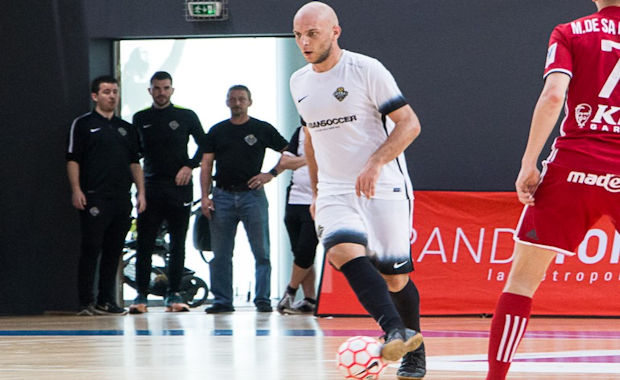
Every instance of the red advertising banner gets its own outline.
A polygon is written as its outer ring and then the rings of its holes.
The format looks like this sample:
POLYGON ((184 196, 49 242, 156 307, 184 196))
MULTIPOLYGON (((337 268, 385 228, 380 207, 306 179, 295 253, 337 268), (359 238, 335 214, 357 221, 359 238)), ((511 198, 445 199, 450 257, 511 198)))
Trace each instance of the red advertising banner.
MULTIPOLYGON (((514 192, 459 192, 419 191, 415 193, 414 220, 414 233, 412 239, 412 254, 415 270, 411 275, 419 290, 421 299, 421 314, 428 315, 491 314, 505 283, 510 268, 514 243, 512 236, 522 209, 514 192)), ((532 314, 541 315, 618 316, 620 312, 620 242, 620 235, 607 218, 603 218, 590 229, 574 256, 558 255, 550 267, 534 299, 532 314)), ((317 311, 317 315, 367 315, 343 275, 324 263, 317 311)))

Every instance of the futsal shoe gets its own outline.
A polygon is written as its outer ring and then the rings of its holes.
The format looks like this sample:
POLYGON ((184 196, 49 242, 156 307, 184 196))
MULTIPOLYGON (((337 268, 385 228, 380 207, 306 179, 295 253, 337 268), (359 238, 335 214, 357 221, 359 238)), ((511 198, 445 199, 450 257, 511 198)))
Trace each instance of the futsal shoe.
POLYGON ((309 314, 314 313, 316 307, 315 304, 307 300, 309 299, 303 299, 299 301, 294 303, 292 308, 295 314, 309 314))
POLYGON ((94 314, 99 315, 123 315, 127 314, 127 310, 123 308, 122 308, 115 304, 110 302, 108 302, 101 304, 97 304, 94 308, 94 314))
POLYGON ((281 314, 296 314, 296 312, 293 308, 294 296, 288 293, 285 293, 285 294, 278 303, 277 306, 277 311, 281 314))
POLYGON ((148 312, 147 304, 148 302, 146 297, 142 295, 138 295, 129 307, 129 314, 140 314, 148 312))
POLYGON ((79 309, 79 310, 76 315, 81 316, 91 316, 95 315, 94 306, 93 304, 88 304, 90 305, 82 306, 79 309))
POLYGON ((164 302, 166 307, 165 312, 190 312, 190 306, 184 303, 182 298, 178 292, 173 293, 169 293, 166 297, 164 302))
POLYGON ((218 303, 215 303, 211 306, 206 308, 205 311, 207 314, 228 313, 236 311, 232 305, 226 305, 218 303))
POLYGON ((405 328, 398 329, 392 329, 386 334, 385 339, 381 352, 381 357, 388 361, 396 361, 402 358, 407 353, 416 350, 423 342, 423 338, 421 334, 413 330, 405 328))
POLYGON ((258 312, 265 313, 269 313, 273 311, 273 309, 270 303, 266 301, 260 301, 255 303, 256 309, 258 312))
POLYGON ((424 342, 416 350, 409 352, 404 356, 400 366, 396 374, 399 380, 420 380, 425 376, 426 372, 426 362, 424 342))

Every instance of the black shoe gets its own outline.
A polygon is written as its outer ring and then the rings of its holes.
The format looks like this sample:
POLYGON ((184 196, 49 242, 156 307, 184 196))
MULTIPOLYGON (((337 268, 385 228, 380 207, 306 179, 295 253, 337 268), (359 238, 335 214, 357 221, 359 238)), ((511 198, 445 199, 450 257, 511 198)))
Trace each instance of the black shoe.
POLYGON ((423 338, 421 334, 411 329, 402 328, 400 329, 392 329, 386 334, 385 341, 381 351, 382 358, 388 361, 396 361, 403 357, 407 353, 416 350, 423 342, 423 338))
POLYGON ((98 315, 123 315, 127 314, 127 310, 118 306, 113 303, 107 302, 103 304, 97 304, 94 308, 94 313, 98 315))
POLYGON ((425 350, 424 343, 422 343, 419 348, 414 351, 408 353, 404 356, 400 366, 396 374, 399 380, 420 380, 425 376, 426 372, 426 365, 425 350))
POLYGON ((274 311, 270 303, 265 301, 261 301, 256 303, 256 310, 259 312, 265 312, 265 313, 274 311))
POLYGON ((205 311, 208 314, 223 313, 234 312, 235 310, 233 306, 231 305, 226 305, 218 303, 215 303, 211 306, 206 308, 205 311))
POLYGON ((95 308, 93 304, 87 304, 89 305, 84 305, 79 307, 79 310, 76 315, 81 316, 91 316, 95 315, 95 308))

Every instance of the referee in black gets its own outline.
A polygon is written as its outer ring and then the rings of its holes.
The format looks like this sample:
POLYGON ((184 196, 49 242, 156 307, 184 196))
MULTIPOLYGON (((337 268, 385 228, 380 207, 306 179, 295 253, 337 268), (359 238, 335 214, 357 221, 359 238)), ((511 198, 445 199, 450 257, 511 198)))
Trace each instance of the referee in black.
POLYGON ((81 253, 79 261, 78 288, 80 307, 78 315, 113 314, 126 314, 126 310, 115 303, 116 274, 126 235, 130 225, 130 215, 132 207, 130 191, 133 180, 137 188, 137 207, 139 214, 146 208, 143 175, 138 156, 138 137, 132 125, 115 116, 114 112, 119 100, 119 89, 117 80, 110 76, 102 76, 93 80, 91 87, 91 97, 95 104, 94 110, 75 119, 71 126, 66 156, 68 176, 72 191, 72 205, 80 211, 81 233, 81 253), (98 260, 99 262, 99 279, 97 296, 93 293, 98 260))
POLYGON ((151 257, 157 235, 165 219, 170 239, 170 255, 168 263, 168 277, 169 283, 165 300, 166 311, 190 311, 180 294, 180 287, 184 269, 185 243, 193 197, 192 170, 200 165, 201 154, 198 148, 193 157, 189 159, 187 146, 191 135, 196 143, 205 135, 198 117, 193 111, 173 105, 170 100, 173 93, 172 78, 168 72, 158 71, 151 78, 149 92, 154 100, 152 106, 133 115, 133 123, 139 134, 141 151, 144 158, 146 197, 149 206, 147 210, 138 216, 138 241, 136 271, 136 278, 138 294, 128 311, 133 314, 140 314, 146 312, 151 270, 151 257))

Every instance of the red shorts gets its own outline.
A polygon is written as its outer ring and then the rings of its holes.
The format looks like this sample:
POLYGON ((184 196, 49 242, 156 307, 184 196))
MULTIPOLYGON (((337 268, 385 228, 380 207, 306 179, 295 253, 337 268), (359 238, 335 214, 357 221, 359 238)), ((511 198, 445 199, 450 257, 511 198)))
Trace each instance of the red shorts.
POLYGON ((552 162, 547 164, 541 182, 534 195, 535 201, 535 206, 526 206, 523 211, 515 235, 515 240, 523 243, 537 246, 572 255, 583 239, 589 228, 604 215, 609 215, 617 230, 620 219, 620 175, 606 173, 589 170, 574 170, 552 162))

